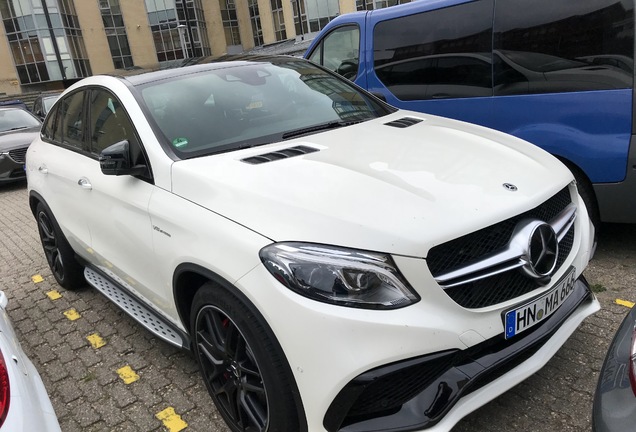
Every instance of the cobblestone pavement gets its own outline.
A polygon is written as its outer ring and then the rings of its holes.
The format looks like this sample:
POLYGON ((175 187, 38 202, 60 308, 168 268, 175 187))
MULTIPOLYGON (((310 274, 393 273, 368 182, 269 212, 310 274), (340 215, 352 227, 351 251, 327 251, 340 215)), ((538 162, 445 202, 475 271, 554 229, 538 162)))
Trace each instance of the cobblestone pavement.
MULTIPOLYGON (((194 361, 188 354, 159 341, 96 291, 88 288, 75 292, 66 291, 56 284, 43 256, 34 219, 28 209, 25 183, 0 186, 0 287, 9 297, 8 311, 24 350, 39 370, 51 398, 63 431, 174 431, 187 424, 187 431, 228 431, 207 394, 194 361), (86 337, 99 335, 92 343, 102 341, 106 344, 96 349, 86 337), (122 378, 137 375, 139 379, 127 385, 122 378), (49 297, 52 291, 60 292, 61 298, 49 297)), ((548 364, 532 377, 463 420, 452 432, 509 431, 589 431, 592 399, 598 375, 608 344, 628 309, 615 303, 617 298, 636 302, 636 225, 603 225, 596 257, 585 274, 598 293, 603 310, 588 319, 548 364)))

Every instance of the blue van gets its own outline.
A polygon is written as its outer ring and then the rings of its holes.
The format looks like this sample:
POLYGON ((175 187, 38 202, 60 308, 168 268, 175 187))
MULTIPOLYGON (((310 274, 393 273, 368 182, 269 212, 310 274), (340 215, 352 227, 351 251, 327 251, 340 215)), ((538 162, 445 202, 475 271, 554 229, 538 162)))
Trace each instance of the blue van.
POLYGON ((411 3, 373 11, 345 14, 331 21, 312 42, 305 55, 308 59, 342 75, 397 107, 459 119, 507 132, 536 144, 558 157, 572 170, 594 221, 635 223, 636 219, 636 144, 632 144, 634 137, 634 0, 420 0, 411 3))

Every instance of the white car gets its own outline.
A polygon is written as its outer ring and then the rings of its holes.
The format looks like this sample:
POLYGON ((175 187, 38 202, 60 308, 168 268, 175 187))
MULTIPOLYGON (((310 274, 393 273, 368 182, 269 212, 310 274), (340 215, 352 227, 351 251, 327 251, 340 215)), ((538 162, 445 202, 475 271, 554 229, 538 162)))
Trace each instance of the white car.
POLYGON ((33 364, 23 351, 15 334, 9 317, 6 311, 8 300, 4 292, 0 290, 0 432, 57 432, 61 431, 57 418, 41 378, 33 364))
POLYGON ((222 415, 233 431, 307 431, 448 430, 461 418, 539 370, 599 304, 581 276, 593 252, 595 234, 570 172, 553 156, 519 139, 474 125, 390 107, 332 73, 298 58, 255 57, 237 61, 188 60, 188 66, 122 76, 93 76, 74 85, 63 94, 45 120, 41 134, 26 154, 29 197, 49 264, 60 285, 73 290, 87 281, 165 341, 195 351, 207 388, 222 415))

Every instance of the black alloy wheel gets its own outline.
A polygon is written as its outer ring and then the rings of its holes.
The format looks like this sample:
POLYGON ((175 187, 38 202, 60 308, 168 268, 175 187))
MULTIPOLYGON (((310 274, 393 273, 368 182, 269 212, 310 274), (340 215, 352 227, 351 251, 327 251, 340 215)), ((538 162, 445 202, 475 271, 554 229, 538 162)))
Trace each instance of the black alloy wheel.
POLYGON ((256 431, 263 432, 267 430, 269 412, 267 394, 260 370, 251 348, 238 327, 227 315, 215 306, 205 306, 199 312, 196 323, 196 339, 199 355, 199 359, 204 377, 220 405, 220 407, 236 426, 242 431, 256 431))
POLYGON ((220 414, 233 432, 306 432, 307 428, 298 389, 284 353, 273 332, 257 308, 240 292, 208 282, 198 289, 192 301, 190 319, 190 326, 193 343, 193 351, 196 357, 208 391, 220 414))
POLYGON ((52 222, 46 212, 42 210, 43 211, 38 211, 37 218, 38 228, 45 256, 52 272, 56 280, 64 280, 65 273, 64 270, 64 263, 58 247, 58 242, 52 222))
POLYGON ((57 223, 48 210, 41 202, 37 206, 35 215, 39 233, 45 257, 53 275, 59 285, 67 289, 72 290, 77 289, 84 285, 83 268, 76 260, 74 251, 68 243, 57 223))

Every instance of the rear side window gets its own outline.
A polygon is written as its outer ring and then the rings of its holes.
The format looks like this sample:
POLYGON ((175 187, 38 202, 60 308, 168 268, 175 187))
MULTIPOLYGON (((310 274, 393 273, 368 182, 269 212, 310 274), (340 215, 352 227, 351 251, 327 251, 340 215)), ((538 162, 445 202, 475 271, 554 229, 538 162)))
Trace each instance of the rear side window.
POLYGON ((492 96, 492 22, 493 0, 481 0, 451 7, 398 18, 378 23, 374 30, 374 69, 378 78, 399 100, 410 100, 488 96, 492 96))
POLYGON ((561 92, 631 88, 633 83, 634 19, 633 12, 633 1, 601 0, 581 0, 562 2, 551 0, 534 0, 529 8, 528 0, 498 0, 495 11, 494 48, 494 82, 496 95, 561 92))
MULTIPOLYGON (((84 103, 84 91, 79 91, 64 98, 59 105, 56 116, 50 116, 49 119, 55 117, 55 124, 53 134, 53 140, 67 146, 81 150, 85 150, 84 135, 84 130, 85 126, 83 109, 84 103)), ((45 128, 45 134, 48 133, 48 124, 45 128)))

